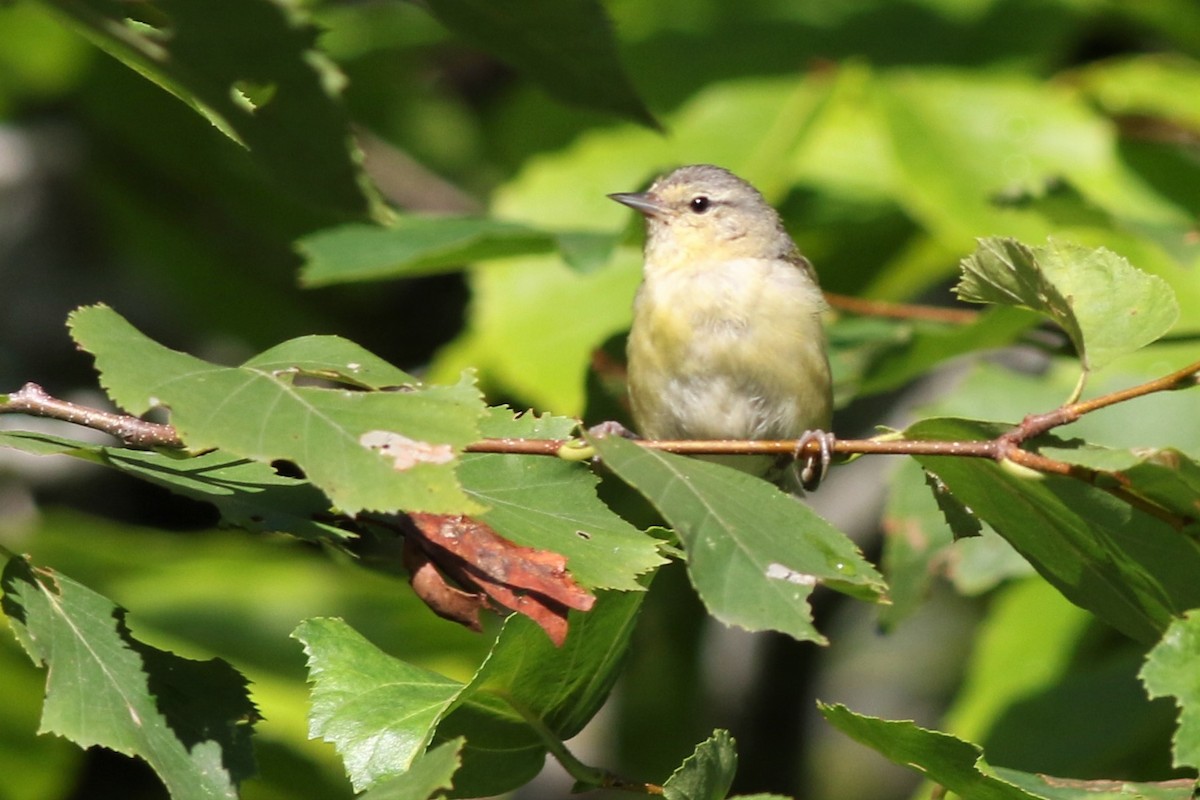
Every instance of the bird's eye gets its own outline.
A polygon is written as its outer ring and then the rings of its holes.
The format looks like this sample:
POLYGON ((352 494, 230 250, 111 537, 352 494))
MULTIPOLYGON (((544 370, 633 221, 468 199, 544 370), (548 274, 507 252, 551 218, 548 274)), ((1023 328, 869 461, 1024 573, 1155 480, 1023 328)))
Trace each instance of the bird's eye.
POLYGON ((705 196, 696 196, 690 200, 689 206, 694 213, 703 214, 709 209, 711 202, 709 198, 705 196))

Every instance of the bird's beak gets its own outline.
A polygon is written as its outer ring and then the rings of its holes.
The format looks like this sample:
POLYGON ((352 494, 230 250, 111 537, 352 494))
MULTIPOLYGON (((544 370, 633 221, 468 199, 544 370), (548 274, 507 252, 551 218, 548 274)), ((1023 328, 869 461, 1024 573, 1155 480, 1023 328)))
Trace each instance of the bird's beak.
POLYGON ((647 192, 640 193, 615 193, 607 195, 610 199, 630 207, 647 216, 663 217, 667 214, 668 209, 663 205, 651 194, 647 192))

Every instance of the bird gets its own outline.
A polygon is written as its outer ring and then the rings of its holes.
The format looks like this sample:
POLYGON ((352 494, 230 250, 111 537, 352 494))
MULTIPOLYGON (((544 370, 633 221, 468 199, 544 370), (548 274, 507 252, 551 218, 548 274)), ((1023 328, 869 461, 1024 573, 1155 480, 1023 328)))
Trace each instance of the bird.
POLYGON ((628 394, 634 425, 641 436, 650 439, 800 439, 797 455, 815 438, 821 455, 806 457, 798 469, 781 469, 778 458, 747 456, 713 458, 786 484, 786 473, 804 489, 815 489, 829 467, 831 447, 832 384, 822 317, 827 307, 814 270, 787 232, 778 213, 752 185, 726 169, 708 163, 680 167, 656 179, 647 191, 612 193, 608 197, 644 215, 646 227, 642 281, 635 295, 633 320, 627 341, 628 394))

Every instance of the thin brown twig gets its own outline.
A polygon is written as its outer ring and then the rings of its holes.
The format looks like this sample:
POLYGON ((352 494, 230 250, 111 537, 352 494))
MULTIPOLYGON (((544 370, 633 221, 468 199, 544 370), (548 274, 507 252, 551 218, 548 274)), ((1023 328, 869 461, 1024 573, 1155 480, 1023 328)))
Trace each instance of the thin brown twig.
POLYGON ((133 447, 146 448, 159 447, 182 448, 184 444, 173 426, 151 422, 133 416, 104 411, 62 400, 49 395, 40 385, 30 382, 21 387, 17 392, 0 396, 0 413, 25 413, 29 415, 66 421, 111 434, 133 447))
POLYGON ((860 315, 961 325, 973 323, 979 318, 980 312, 974 310, 876 300, 833 293, 825 292, 824 296, 829 306, 837 310, 860 315))

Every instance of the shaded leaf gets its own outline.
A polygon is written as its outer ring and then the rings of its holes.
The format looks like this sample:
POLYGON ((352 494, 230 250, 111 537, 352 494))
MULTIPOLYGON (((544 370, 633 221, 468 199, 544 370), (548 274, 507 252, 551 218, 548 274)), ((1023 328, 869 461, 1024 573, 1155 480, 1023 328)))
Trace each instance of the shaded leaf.
POLYGON ((167 1, 145 8, 107 0, 69 0, 43 3, 86 38, 201 113, 221 131, 245 147, 274 178, 308 204, 362 217, 368 211, 368 200, 360 184, 359 167, 351 145, 347 116, 336 97, 342 78, 333 65, 315 47, 318 30, 302 19, 296 6, 270 0, 212 0, 203 4, 167 1))
POLYGON ((431 0, 428 7, 443 24, 517 68, 561 102, 619 115, 652 127, 657 124, 632 85, 620 63, 611 24, 602 5, 594 0, 511 0, 501 7, 479 0, 431 0))
POLYGON ((1171 328, 1179 314, 1171 288, 1160 278, 1133 268, 1128 261, 1103 248, 1091 249, 1052 240, 1046 246, 1030 247, 1011 239, 991 238, 980 240, 976 252, 962 261, 963 276, 955 291, 962 300, 1018 306, 1034 310, 1050 318, 1068 334, 1087 371, 1098 369, 1117 357, 1155 341, 1171 328))
POLYGON ((300 239, 296 245, 305 259, 300 278, 310 287, 349 282, 402 278, 460 269, 472 263, 519 255, 539 254, 556 251, 575 269, 587 271, 606 261, 617 240, 612 233, 548 233, 520 224, 485 218, 443 217, 405 217, 384 227, 356 224, 323 230, 300 239))
POLYGON ((860 598, 879 599, 885 588, 882 579, 850 540, 797 499, 752 476, 721 465, 647 449, 617 437, 604 437, 593 441, 605 465, 650 501, 676 530, 686 550, 690 577, 705 605, 720 621, 753 630, 774 629, 799 639, 824 642, 824 637, 813 627, 807 599, 818 582, 860 598))
POLYGON ((457 698, 464 685, 385 654, 341 620, 316 618, 304 621, 291 635, 303 643, 308 658, 309 680, 313 685, 309 735, 335 744, 356 791, 362 791, 386 777, 405 772, 430 743, 435 726, 457 698))
POLYGON ((1114 780, 1083 780, 1028 773, 997 767, 993 771, 1000 778, 1046 800, 1117 800, 1124 797, 1130 800, 1191 800, 1196 781, 1187 778, 1157 782, 1134 782, 1114 780))
POLYGON ((623 665, 645 592, 604 592, 591 612, 570 614, 570 634, 562 646, 556 648, 533 622, 518 615, 508 617, 491 653, 463 692, 461 704, 438 726, 438 739, 465 734, 464 764, 455 781, 455 795, 470 797, 503 793, 525 783, 541 770, 545 752, 544 743, 528 722, 531 717, 562 740, 574 736, 590 721, 607 699, 623 665))
POLYGON ((217 507, 224 523, 254 531, 281 532, 315 540, 347 538, 350 534, 334 525, 320 521, 319 517, 329 511, 329 500, 308 482, 283 475, 269 465, 216 451, 193 456, 167 451, 147 451, 97 445, 47 434, 16 431, 0 431, 0 445, 39 455, 66 455, 113 468, 193 499, 209 502, 217 507))
POLYGON ((1178 729, 1173 742, 1174 763, 1176 767, 1196 767, 1200 762, 1200 679, 1195 666, 1200 662, 1200 613, 1192 611, 1183 618, 1173 622, 1157 645, 1151 650, 1139 675, 1151 698, 1173 695, 1181 710, 1178 729))
POLYGON ((195 662, 146 645, 133 638, 125 622, 125 611, 100 595, 66 577, 46 569, 34 569, 25 559, 11 558, 4 569, 2 606, 16 636, 33 660, 47 668, 46 697, 39 731, 66 737, 83 748, 97 745, 146 760, 176 799, 237 798, 236 783, 254 772, 250 735, 257 713, 247 695, 245 679, 224 661, 195 662))
POLYGON ((663 796, 668 800, 724 800, 732 784, 737 766, 737 752, 733 737, 726 730, 716 730, 709 739, 699 744, 694 751, 669 778, 663 786, 663 796))
MULTIPOLYGON (((240 367, 221 367, 166 348, 150 340, 105 305, 79 309, 71 315, 72 333, 79 345, 95 355, 102 381, 113 400, 132 414, 142 414, 154 407, 169 407, 173 426, 189 447, 199 451, 215 448, 256 461, 290 460, 343 511, 408 509, 438 512, 465 512, 478 508, 462 493, 455 478, 456 451, 477 438, 476 421, 482 409, 476 389, 465 379, 456 386, 405 385, 394 391, 357 391, 296 383, 297 371, 279 364, 277 347, 240 367), (383 451, 391 441, 410 441, 414 463, 383 451)), ((339 358, 325 363, 329 340, 315 339, 313 353, 303 359, 303 343, 281 345, 291 357, 305 364, 305 371, 345 375, 355 382, 353 363, 366 363, 367 354, 354 346, 337 346, 339 358), (346 361, 347 351, 363 353, 356 361, 346 361)), ((370 369, 387 371, 376 363, 370 369)))
MULTIPOLYGON (((1193 578, 1200 568, 1200 546, 1161 520, 1132 507, 1100 489, 1078 480, 1052 475, 1028 475, 988 460, 922 455, 916 460, 936 473, 962 502, 1006 539, 1071 601, 1087 609, 1128 635, 1143 641, 1156 641, 1175 616, 1200 604, 1200 587, 1193 578)), ((904 434, 911 439, 986 440, 1000 434, 1006 427, 965 420, 929 419, 910 427, 904 434)))
MULTIPOLYGON (((465 453, 459 475, 466 493, 489 508, 480 518, 508 538, 527 546, 550 550, 565 555, 570 575, 586 587, 640 591, 638 576, 664 563, 657 540, 633 527, 596 497, 596 474, 585 464, 548 457, 465 453)), ((481 436, 496 438, 568 438, 576 433, 576 420, 529 413, 514 416, 507 408, 494 408, 481 422, 481 436)))
POLYGON ((422 800, 441 795, 443 790, 451 789, 453 776, 461 764, 460 753, 465 740, 460 737, 445 742, 417 757, 403 774, 382 780, 372 789, 360 796, 358 800, 422 800))

